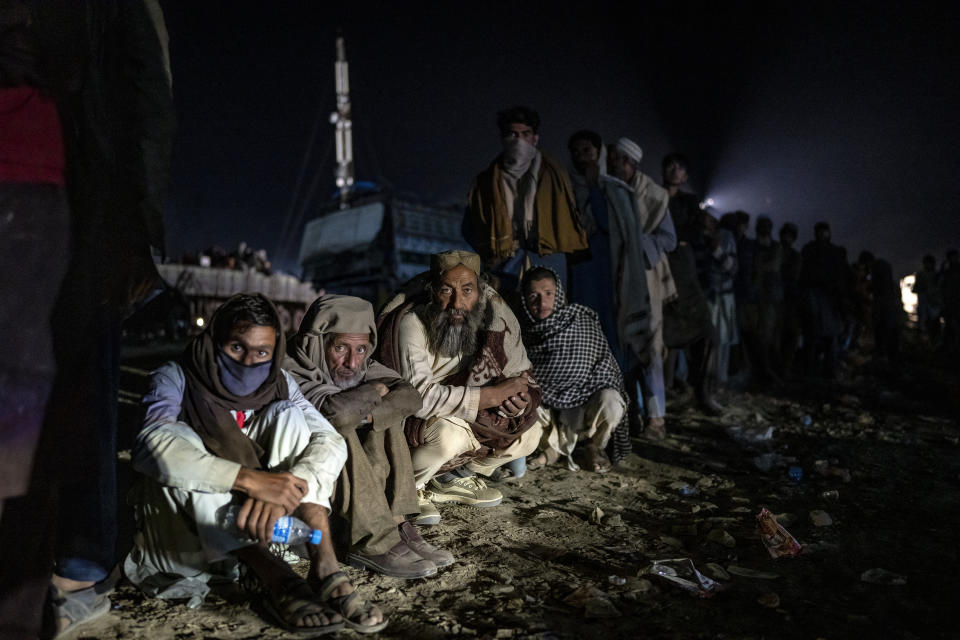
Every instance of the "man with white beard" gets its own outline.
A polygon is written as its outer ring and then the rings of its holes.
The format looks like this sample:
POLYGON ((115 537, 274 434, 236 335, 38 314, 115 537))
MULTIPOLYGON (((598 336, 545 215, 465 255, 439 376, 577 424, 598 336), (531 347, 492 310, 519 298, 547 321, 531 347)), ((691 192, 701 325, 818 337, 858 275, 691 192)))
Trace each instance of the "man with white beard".
POLYGON ((566 255, 589 248, 586 235, 578 214, 572 187, 566 170, 538 149, 540 118, 536 111, 524 106, 515 106, 498 113, 497 123, 503 151, 473 182, 468 197, 468 203, 463 225, 463 235, 481 258, 485 269, 500 279, 499 291, 509 299, 517 295, 519 279, 525 271, 534 266, 546 266, 566 277, 566 255))
POLYGON ((539 441, 542 427, 537 414, 541 393, 521 339, 519 321, 495 290, 484 281, 479 255, 464 251, 449 251, 431 256, 431 269, 413 280, 385 306, 378 320, 380 343, 377 358, 386 365, 395 369, 419 391, 424 406, 404 423, 407 439, 411 447, 414 475, 420 495, 421 517, 438 513, 432 503, 455 502, 476 507, 492 507, 501 503, 502 493, 485 485, 477 475, 490 476, 499 466, 532 453, 539 441))
POLYGON ((403 430, 404 420, 421 409, 422 402, 416 389, 395 372, 372 359, 377 337, 372 304, 359 298, 339 295, 323 295, 313 303, 302 320, 298 334, 289 343, 284 367, 298 384, 306 399, 323 414, 346 441, 348 457, 337 481, 331 503, 331 527, 336 544, 344 549, 351 564, 373 570, 388 576, 410 579, 434 575, 438 568, 453 563, 452 555, 425 542, 407 517, 419 511, 410 453, 403 430))

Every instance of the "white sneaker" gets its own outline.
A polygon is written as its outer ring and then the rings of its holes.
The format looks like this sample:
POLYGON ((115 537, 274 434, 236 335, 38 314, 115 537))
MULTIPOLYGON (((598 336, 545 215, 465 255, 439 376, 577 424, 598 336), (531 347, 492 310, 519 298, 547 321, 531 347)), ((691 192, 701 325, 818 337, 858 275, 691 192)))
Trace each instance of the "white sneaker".
POLYGON ((430 498, 432 494, 429 492, 421 489, 417 491, 420 513, 413 519, 413 523, 417 525, 434 525, 439 524, 441 517, 439 512, 434 505, 430 498))
POLYGON ((448 483, 442 483, 436 478, 431 479, 428 485, 432 501, 440 503, 445 502, 455 502, 476 507, 492 507, 501 504, 503 496, 499 490, 488 488, 482 480, 475 476, 459 477, 448 483))

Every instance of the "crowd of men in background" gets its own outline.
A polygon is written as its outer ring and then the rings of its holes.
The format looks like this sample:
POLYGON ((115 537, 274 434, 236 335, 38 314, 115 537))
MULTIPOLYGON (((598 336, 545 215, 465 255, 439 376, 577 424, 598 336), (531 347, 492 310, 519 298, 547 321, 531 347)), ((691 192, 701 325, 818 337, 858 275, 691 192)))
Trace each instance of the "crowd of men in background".
MULTIPOLYGON (((296 335, 286 339, 274 304, 261 295, 238 294, 225 303, 179 358, 152 372, 132 459, 140 478, 132 494, 139 534, 120 565, 116 561, 116 451, 121 322, 158 282, 153 257, 163 246, 162 215, 174 126, 166 29, 156 0, 102 1, 59 6, 6 2, 0 72, 0 199, 5 209, 3 330, 13 350, 0 371, 0 392, 5 408, 0 463, 0 636, 12 638, 55 637, 104 614, 121 573, 148 595, 200 603, 216 580, 241 580, 278 627, 317 634, 345 627, 369 634, 383 629, 388 619, 376 605, 361 598, 338 560, 397 578, 428 578, 457 560, 422 537, 418 528, 440 523, 444 503, 494 508, 505 498, 493 483, 551 463, 603 474, 632 451, 631 431, 655 440, 668 437, 667 394, 685 382, 703 411, 718 415, 717 388, 742 382, 777 388, 793 373, 835 377, 841 351, 873 341, 875 353, 897 362, 902 311, 889 263, 864 252, 852 266, 823 221, 799 253, 796 226, 785 223, 774 240, 772 220, 758 217, 752 239, 744 211, 715 217, 685 188, 690 164, 680 153, 664 158, 660 180, 643 173, 641 145, 625 137, 607 146, 596 131, 580 130, 569 139, 571 172, 539 150, 540 117, 531 108, 516 106, 497 114, 502 151, 476 178, 469 192, 463 234, 476 252, 448 251, 432 255, 430 270, 407 283, 377 313, 367 300, 324 295, 312 304, 296 335), (303 550, 311 566, 303 579, 266 546, 280 517, 296 515, 313 532, 303 550)), ((959 267, 955 250, 939 273, 926 263, 915 284, 930 341, 957 350, 959 267)), ((268 270, 267 258, 242 247, 234 258, 268 270)))
POLYGON ((254 271, 268 276, 272 274, 272 264, 265 249, 259 249, 255 250, 245 242, 241 241, 235 250, 229 251, 218 245, 214 245, 196 253, 186 253, 181 257, 180 264, 244 271, 254 271))
POLYGON ((936 257, 929 254, 923 257, 921 270, 916 273, 912 290, 917 296, 917 304, 918 328, 922 330, 929 346, 933 349, 940 350, 950 355, 956 355, 960 350, 960 254, 955 248, 947 252, 945 260, 938 269, 936 257))

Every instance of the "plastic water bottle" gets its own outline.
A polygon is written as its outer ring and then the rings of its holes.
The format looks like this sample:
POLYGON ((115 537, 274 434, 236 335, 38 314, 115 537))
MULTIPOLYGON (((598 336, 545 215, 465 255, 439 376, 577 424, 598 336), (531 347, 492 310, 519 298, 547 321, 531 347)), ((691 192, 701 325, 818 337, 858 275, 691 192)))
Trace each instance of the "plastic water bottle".
MULTIPOLYGON (((271 542, 287 545, 303 543, 319 544, 322 538, 322 531, 318 529, 311 529, 304 521, 292 516, 280 516, 274 525, 271 542)), ((246 532, 240 532, 237 526, 237 520, 241 505, 231 504, 220 510, 219 521, 222 529, 246 535, 246 532)))

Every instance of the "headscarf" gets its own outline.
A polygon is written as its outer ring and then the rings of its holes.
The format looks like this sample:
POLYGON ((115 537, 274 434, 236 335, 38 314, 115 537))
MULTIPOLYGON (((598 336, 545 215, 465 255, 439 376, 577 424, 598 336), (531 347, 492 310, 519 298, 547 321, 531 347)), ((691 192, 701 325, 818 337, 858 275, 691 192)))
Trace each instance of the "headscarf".
MULTIPOLYGON (((285 352, 285 340, 282 330, 277 332, 274 354, 266 380, 255 392, 247 396, 237 397, 227 390, 221 381, 217 356, 221 346, 217 344, 214 334, 220 309, 217 310, 204 332, 197 336, 187 345, 180 362, 186 381, 180 418, 198 433, 207 449, 215 455, 253 469, 259 469, 264 450, 240 430, 230 411, 260 410, 275 401, 289 398, 289 393, 286 378, 280 366, 285 352)), ((267 298, 260 294, 251 294, 267 303, 277 326, 281 326, 276 308, 267 298)), ((239 296, 233 296, 226 304, 239 296)))
MULTIPOLYGON (((557 287, 553 312, 546 318, 539 320, 534 319, 524 303, 523 338, 536 378, 542 389, 542 400, 545 405, 559 410, 583 407, 593 394, 605 388, 617 389, 627 402, 622 374, 611 352, 600 325, 597 313, 588 307, 578 304, 566 304, 563 284, 557 273, 551 269, 544 267, 553 274, 557 287)), ((611 458, 614 463, 627 456, 632 450, 627 416, 615 427, 611 441, 613 451, 611 458)), ((525 291, 530 281, 531 270, 524 277, 521 291, 525 291)))
MULTIPOLYGON (((325 344, 327 336, 334 334, 369 334, 371 344, 371 357, 376 347, 377 337, 373 307, 369 302, 356 297, 341 295, 323 295, 313 302, 301 322, 299 331, 288 346, 285 367, 298 381, 301 390, 308 401, 319 407, 327 397, 342 391, 334 382, 325 359, 325 344)), ((360 375, 362 379, 370 362, 368 357, 364 362, 360 375)))
MULTIPOLYGON (((546 319, 535 320, 524 303, 523 308, 525 322, 522 328, 524 343, 537 380, 543 390, 543 402, 552 408, 563 409, 584 405, 592 394, 604 388, 623 389, 622 375, 604 336, 595 311, 583 305, 566 303, 562 281, 556 272, 547 268, 553 274, 557 287, 554 310, 546 319)), ((529 270, 522 283, 522 290, 526 291, 530 279, 529 270)))
POLYGON ((622 136, 616 143, 616 148, 622 153, 630 158, 635 164, 639 165, 642 159, 643 155, 641 147, 633 141, 622 136))

